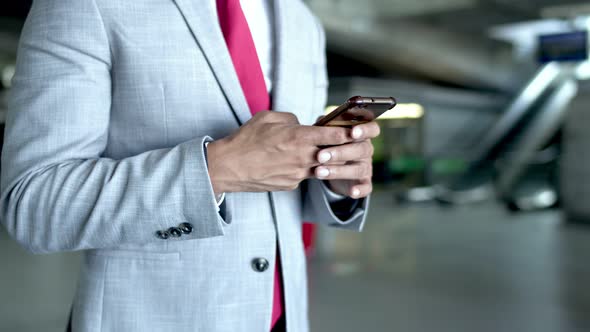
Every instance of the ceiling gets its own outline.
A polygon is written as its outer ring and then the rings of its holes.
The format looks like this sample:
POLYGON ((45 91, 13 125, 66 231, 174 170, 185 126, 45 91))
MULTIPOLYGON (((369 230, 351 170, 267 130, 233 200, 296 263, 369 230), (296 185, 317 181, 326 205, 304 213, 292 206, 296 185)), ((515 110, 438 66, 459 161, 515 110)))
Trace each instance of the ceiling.
MULTIPOLYGON (((556 0, 478 0, 471 6, 465 7, 455 10, 444 11, 432 14, 426 13, 422 15, 408 16, 407 19, 417 20, 448 29, 468 33, 474 33, 485 35, 489 29, 495 26, 526 21, 532 21, 547 18, 543 15, 547 9, 557 6, 564 8, 570 8, 571 5, 580 4, 588 4, 588 1, 568 0, 567 2, 556 0)), ((590 15, 590 10, 585 13, 590 15)))
POLYGON ((472 88, 488 89, 511 92, 517 89, 536 67, 532 56, 517 58, 512 43, 492 37, 491 28, 522 22, 536 21, 550 17, 554 13, 558 13, 560 18, 586 14, 590 15, 590 7, 587 1, 569 0, 418 0, 307 0, 308 4, 323 22, 327 32, 329 49, 333 54, 352 58, 360 63, 370 64, 386 75, 395 76, 400 73, 424 79, 472 88), (354 45, 366 45, 363 49, 354 45))
MULTIPOLYGON (((304 0, 322 20, 326 28, 330 55, 349 58, 352 62, 346 63, 347 68, 356 62, 359 68, 369 68, 368 74, 401 75, 472 88, 513 91, 527 74, 526 64, 514 62, 510 43, 491 38, 490 30, 497 26, 521 22, 538 20, 556 15, 560 18, 573 15, 590 14, 590 2, 577 0, 352 0, 304 0), (367 45, 362 49, 350 45, 367 45), (350 43, 351 38, 359 43, 350 43)), ((6 26, 17 27, 21 25, 2 19, 0 23, 0 50, 13 57, 18 33, 6 26)), ((0 16, 23 18, 31 0, 14 0, 0 4, 0 16)))
POLYGON ((582 4, 588 4, 588 1, 574 0, 567 0, 563 1, 557 0, 366 0, 362 1, 352 0, 306 0, 311 7, 317 9, 328 9, 336 15, 344 15, 351 14, 363 16, 370 16, 384 19, 418 17, 449 14, 460 12, 471 12, 476 14, 476 18, 484 18, 488 21, 488 15, 506 20, 514 19, 519 20, 540 18, 544 8, 558 6, 582 4))

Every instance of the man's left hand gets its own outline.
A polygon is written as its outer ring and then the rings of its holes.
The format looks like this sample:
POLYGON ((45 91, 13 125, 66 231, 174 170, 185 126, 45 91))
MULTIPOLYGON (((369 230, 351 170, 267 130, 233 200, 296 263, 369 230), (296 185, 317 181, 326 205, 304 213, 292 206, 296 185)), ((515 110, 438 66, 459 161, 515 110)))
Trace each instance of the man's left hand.
POLYGON ((355 126, 350 133, 355 142, 337 146, 328 147, 319 151, 317 155, 317 159, 320 164, 315 170, 315 175, 318 179, 327 180, 330 188, 336 193, 358 199, 368 196, 372 191, 372 168, 373 146, 370 140, 380 135, 380 128, 375 121, 355 126))

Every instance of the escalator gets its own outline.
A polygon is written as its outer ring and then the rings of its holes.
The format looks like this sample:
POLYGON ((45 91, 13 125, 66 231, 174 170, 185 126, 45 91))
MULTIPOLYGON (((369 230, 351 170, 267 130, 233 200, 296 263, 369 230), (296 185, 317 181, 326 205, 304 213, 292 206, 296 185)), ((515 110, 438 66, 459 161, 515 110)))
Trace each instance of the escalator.
POLYGON ((554 206, 558 203, 557 162, 560 150, 559 143, 559 133, 570 103, 577 93, 577 84, 574 73, 576 66, 552 62, 541 67, 519 93, 490 131, 482 138, 471 158, 471 163, 467 170, 446 184, 435 186, 436 200, 444 204, 460 204, 471 203, 497 197, 511 210, 529 210, 554 206))

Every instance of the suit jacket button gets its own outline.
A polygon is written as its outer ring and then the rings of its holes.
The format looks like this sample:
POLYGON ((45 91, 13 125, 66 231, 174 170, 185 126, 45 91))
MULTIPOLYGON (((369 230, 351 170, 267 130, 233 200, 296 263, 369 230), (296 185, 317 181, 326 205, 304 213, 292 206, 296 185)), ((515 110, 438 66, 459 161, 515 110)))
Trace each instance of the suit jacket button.
POLYGON ((173 237, 176 238, 180 237, 182 234, 181 229, 180 229, 176 227, 170 227, 167 232, 173 237))
POLYGON ((180 231, 184 234, 188 234, 192 233, 193 229, 193 228, 192 224, 186 222, 179 225, 179 227, 180 231))
POLYGON ((267 270, 269 266, 269 262, 266 259, 262 258, 256 258, 252 260, 252 265, 253 269, 257 272, 263 272, 267 270))
POLYGON ((166 231, 157 231, 156 233, 156 237, 160 239, 165 240, 169 238, 170 234, 166 231))

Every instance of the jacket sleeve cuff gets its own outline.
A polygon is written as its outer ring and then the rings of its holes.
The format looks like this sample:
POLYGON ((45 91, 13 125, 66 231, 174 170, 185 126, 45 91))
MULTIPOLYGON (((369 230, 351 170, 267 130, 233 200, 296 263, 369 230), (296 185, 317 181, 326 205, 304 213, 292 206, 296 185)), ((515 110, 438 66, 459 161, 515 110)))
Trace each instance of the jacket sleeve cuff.
POLYGON ((183 211, 185 217, 192 225, 194 230, 186 239, 190 238, 197 239, 224 235, 224 229, 230 222, 224 219, 219 212, 220 206, 216 198, 209 175, 206 157, 205 143, 213 141, 210 137, 205 136, 184 143, 179 146, 185 156, 185 162, 182 171, 184 176, 185 192, 183 211))
MULTIPOLYGON (((344 211, 333 210, 333 206, 337 208, 339 204, 330 204, 321 180, 313 179, 308 180, 307 194, 305 196, 304 210, 305 220, 326 224, 334 227, 357 231, 362 231, 366 218, 366 212, 368 208, 369 201, 369 197, 358 200, 351 200, 355 206, 352 211, 346 211, 347 218, 343 219, 339 216, 345 215, 344 211)), ((346 208, 350 209, 350 206, 346 208)))
MULTIPOLYGON (((218 209, 216 210, 219 212, 224 203, 226 194, 224 193, 215 196, 217 204, 218 209)), ((207 149, 210 142, 211 141, 206 141, 204 144, 204 156, 207 163, 207 149)))

